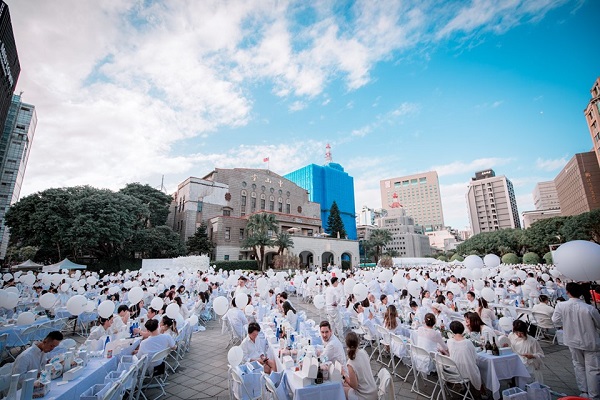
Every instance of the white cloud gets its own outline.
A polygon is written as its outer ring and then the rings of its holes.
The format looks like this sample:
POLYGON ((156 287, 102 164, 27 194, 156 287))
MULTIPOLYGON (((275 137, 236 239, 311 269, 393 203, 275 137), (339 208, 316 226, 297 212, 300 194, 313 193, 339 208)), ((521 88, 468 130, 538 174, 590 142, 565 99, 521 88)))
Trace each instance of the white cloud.
POLYGON ((438 172, 438 176, 445 176, 469 173, 473 174, 477 171, 498 166, 505 165, 514 160, 510 158, 481 158, 468 162, 456 161, 449 164, 433 166, 430 169, 438 172))
POLYGON ((467 204, 465 195, 466 195, 468 188, 468 182, 457 182, 459 183, 445 184, 440 184, 440 196, 441 194, 444 221, 447 226, 451 226, 456 229, 462 230, 466 229, 465 220, 468 225, 468 218, 465 218, 468 214, 467 204))
POLYGON ((566 155, 562 157, 557 159, 546 159, 538 158, 536 161, 536 167, 537 169, 550 172, 558 170, 562 168, 566 165, 568 161, 568 157, 566 155))
POLYGON ((289 106, 289 110, 292 112, 294 112, 302 110, 306 108, 307 106, 308 105, 304 102, 300 101, 295 101, 289 106))

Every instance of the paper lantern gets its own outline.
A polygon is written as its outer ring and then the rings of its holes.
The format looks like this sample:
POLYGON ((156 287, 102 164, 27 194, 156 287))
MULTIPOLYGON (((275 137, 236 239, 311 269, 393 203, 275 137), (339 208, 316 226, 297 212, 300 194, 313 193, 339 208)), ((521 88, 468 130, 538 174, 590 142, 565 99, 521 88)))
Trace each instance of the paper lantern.
POLYGON ((245 307, 244 311, 246 315, 251 316, 253 314, 254 310, 254 306, 250 304, 245 307))
POLYGON ((368 294, 368 290, 366 286, 362 283, 359 283, 354 286, 353 291, 354 296, 356 301, 360 302, 364 300, 367 296, 368 294))
POLYGON ((39 302, 40 306, 46 309, 51 309, 54 305, 56 301, 56 296, 52 293, 46 293, 41 296, 40 295, 39 302))
POLYGON ((412 295, 414 297, 419 297, 421 293, 421 285, 416 281, 410 281, 407 286, 407 289, 410 295, 412 295))
POLYGON ((241 362, 243 358, 243 351, 240 346, 233 346, 228 352, 227 358, 229 363, 231 367, 237 367, 241 362))
POLYGON ((553 259, 557 269, 564 276, 575 281, 591 281, 600 280, 600 245, 592 242, 580 240, 574 240, 561 245, 553 254, 553 259))
POLYGON ((490 302, 494 302, 496 300, 495 291, 491 288, 487 287, 483 287, 485 288, 481 289, 481 295, 486 301, 490 302))
POLYGON ((25 325, 30 325, 34 323, 35 321, 35 315, 31 312, 24 312, 18 315, 17 319, 16 324, 20 326, 25 325))
POLYGON ((236 307, 243 310, 248 303, 248 296, 247 294, 242 292, 235 295, 235 301, 236 307))
POLYGON ((160 310, 165 304, 165 302, 159 297, 154 297, 150 303, 150 307, 151 307, 156 310, 160 310))
POLYGON ((489 254, 484 257, 483 262, 488 268, 494 268, 499 266, 501 262, 501 258, 494 254, 489 254))
POLYGON ((104 300, 106 301, 101 302, 98 307, 98 315, 103 318, 108 318, 114 314, 115 308, 115 304, 113 301, 109 300, 104 300))
POLYGON ((172 303, 168 305, 166 309, 166 314, 169 318, 176 319, 179 314, 180 316, 180 310, 179 305, 175 303, 172 303))
POLYGON ((75 295, 70 298, 67 302, 66 306, 68 311, 73 315, 77 316, 84 312, 87 305, 87 298, 82 295, 75 295))
POLYGON ((469 255, 464 259, 463 263, 466 268, 470 270, 472 270, 476 268, 482 268, 484 265, 483 261, 480 256, 474 255, 469 255))
POLYGON ((131 304, 136 304, 140 302, 143 299, 144 295, 143 289, 140 287, 134 287, 129 290, 128 294, 128 298, 131 304))
POLYGON ((229 307, 228 301, 226 297, 222 296, 218 296, 214 301, 213 304, 213 308, 215 312, 219 315, 224 315, 227 311, 229 307))
POLYGON ((325 305, 325 298, 323 295, 319 294, 314 297, 313 302, 314 306, 319 310, 321 310, 325 305))

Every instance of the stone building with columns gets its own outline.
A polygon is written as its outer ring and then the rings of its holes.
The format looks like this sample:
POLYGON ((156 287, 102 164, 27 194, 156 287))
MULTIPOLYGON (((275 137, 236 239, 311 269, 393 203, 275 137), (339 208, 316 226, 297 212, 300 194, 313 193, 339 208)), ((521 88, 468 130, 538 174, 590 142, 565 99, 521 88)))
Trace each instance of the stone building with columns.
MULTIPOLYGON (((348 261, 353 265, 358 265, 358 241, 326 237, 322 230, 320 204, 310 201, 306 190, 287 179, 267 169, 247 169, 243 168, 225 169, 217 168, 202 178, 189 177, 178 185, 170 211, 168 222, 184 241, 193 235, 202 222, 207 223, 207 234, 215 245, 212 260, 245 260, 253 258, 252 249, 241 248, 246 235, 246 226, 249 216, 256 213, 267 212, 275 215, 280 231, 286 231, 290 233, 294 246, 290 252, 300 257, 301 264, 306 266, 319 265, 341 265, 342 261, 348 261)), ((267 264, 271 264, 277 248, 269 248, 266 252, 267 264)))

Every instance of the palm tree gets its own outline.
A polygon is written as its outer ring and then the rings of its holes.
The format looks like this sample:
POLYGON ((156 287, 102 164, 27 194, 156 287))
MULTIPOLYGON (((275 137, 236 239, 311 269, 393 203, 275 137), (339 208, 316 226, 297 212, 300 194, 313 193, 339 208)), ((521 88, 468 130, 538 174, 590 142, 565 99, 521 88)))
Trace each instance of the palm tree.
POLYGON ((265 268, 265 248, 273 246, 275 242, 272 237, 278 232, 278 227, 276 218, 274 214, 264 213, 258 213, 250 216, 246 225, 247 235, 241 247, 254 249, 253 250, 257 259, 258 265, 263 272, 265 268))
POLYGON ((392 235, 390 231, 385 229, 377 229, 372 232, 369 241, 369 245, 374 251, 375 263, 378 263, 380 257, 382 253, 383 248, 392 240, 392 235))
POLYGON ((289 249, 294 247, 293 241, 290 236, 289 233, 285 232, 280 232, 276 237, 274 242, 274 246, 278 247, 277 255, 278 254, 279 255, 283 254, 284 250, 289 249))

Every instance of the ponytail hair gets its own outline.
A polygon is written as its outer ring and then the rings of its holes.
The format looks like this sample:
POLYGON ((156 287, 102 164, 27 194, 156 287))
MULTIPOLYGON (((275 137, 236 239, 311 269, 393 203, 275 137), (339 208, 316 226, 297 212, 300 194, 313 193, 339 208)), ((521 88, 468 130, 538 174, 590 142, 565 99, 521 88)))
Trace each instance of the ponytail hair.
POLYGON ((345 340, 347 348, 348 353, 348 357, 350 360, 354 360, 356 358, 356 354, 358 350, 359 343, 359 339, 357 334, 351 331, 346 335, 346 336, 345 340))

